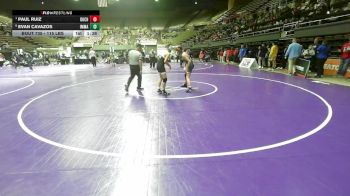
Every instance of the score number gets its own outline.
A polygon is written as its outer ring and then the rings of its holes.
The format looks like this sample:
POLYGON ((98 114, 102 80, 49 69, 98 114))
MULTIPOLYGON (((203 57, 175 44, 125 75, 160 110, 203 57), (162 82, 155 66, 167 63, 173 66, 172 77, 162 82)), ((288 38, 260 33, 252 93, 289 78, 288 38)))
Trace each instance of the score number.
POLYGON ((89 17, 80 17, 80 22, 89 22, 89 17))
POLYGON ((85 31, 84 34, 86 36, 98 36, 98 32, 96 31, 85 31))

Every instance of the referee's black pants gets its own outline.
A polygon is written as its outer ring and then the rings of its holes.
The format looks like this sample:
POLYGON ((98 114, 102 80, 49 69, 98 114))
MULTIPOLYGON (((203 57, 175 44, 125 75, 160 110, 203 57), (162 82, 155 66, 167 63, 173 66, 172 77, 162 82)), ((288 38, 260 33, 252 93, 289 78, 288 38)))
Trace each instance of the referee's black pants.
POLYGON ((137 88, 141 88, 142 78, 142 76, 140 72, 140 66, 138 65, 130 65, 130 76, 128 80, 127 85, 129 88, 130 84, 136 75, 138 78, 138 84, 137 88))
POLYGON ((90 59, 93 66, 94 67, 96 67, 96 57, 91 57, 91 59, 90 59))

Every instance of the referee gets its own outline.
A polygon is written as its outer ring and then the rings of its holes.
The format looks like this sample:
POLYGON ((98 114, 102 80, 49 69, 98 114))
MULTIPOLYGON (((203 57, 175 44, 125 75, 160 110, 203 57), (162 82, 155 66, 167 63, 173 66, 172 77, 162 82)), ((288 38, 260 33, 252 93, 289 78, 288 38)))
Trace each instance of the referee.
POLYGON ((142 55, 141 50, 142 52, 142 45, 137 43, 136 50, 133 50, 129 51, 128 56, 130 68, 130 76, 125 87, 125 91, 128 92, 130 84, 135 76, 136 74, 138 78, 138 81, 137 90, 140 91, 144 89, 141 87, 142 77, 142 55))
POLYGON ((94 68, 95 66, 96 68, 96 52, 91 48, 89 53, 89 57, 91 62, 94 68))

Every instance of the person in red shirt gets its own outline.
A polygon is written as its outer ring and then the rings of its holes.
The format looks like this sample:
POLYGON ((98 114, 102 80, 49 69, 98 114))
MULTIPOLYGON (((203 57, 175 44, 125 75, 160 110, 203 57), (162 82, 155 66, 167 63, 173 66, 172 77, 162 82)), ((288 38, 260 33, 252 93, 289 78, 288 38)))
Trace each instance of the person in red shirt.
POLYGON ((231 49, 229 48, 227 48, 226 53, 226 59, 225 60, 227 64, 229 64, 231 56, 232 56, 231 49))
POLYGON ((341 48, 341 52, 340 59, 341 60, 340 65, 338 70, 338 74, 344 76, 346 75, 347 69, 350 63, 350 36, 349 34, 349 38, 348 42, 344 43, 341 48))

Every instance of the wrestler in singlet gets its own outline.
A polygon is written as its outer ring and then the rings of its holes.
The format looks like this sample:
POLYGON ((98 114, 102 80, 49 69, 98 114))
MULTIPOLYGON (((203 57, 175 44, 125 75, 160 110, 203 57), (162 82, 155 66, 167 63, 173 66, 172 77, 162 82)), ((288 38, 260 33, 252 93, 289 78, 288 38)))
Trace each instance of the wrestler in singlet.
POLYGON ((190 53, 190 49, 186 49, 182 54, 182 58, 185 64, 185 83, 181 86, 187 88, 186 92, 189 93, 193 92, 192 91, 191 82, 191 74, 194 68, 193 60, 192 59, 189 54, 190 53))
POLYGON ((158 84, 158 91, 156 91, 160 94, 166 95, 166 96, 171 94, 167 92, 166 93, 165 87, 166 89, 167 78, 165 66, 166 64, 171 70, 171 65, 169 64, 170 58, 170 50, 168 50, 168 52, 164 54, 165 55, 159 57, 157 63, 157 70, 159 74, 160 78, 158 84))

